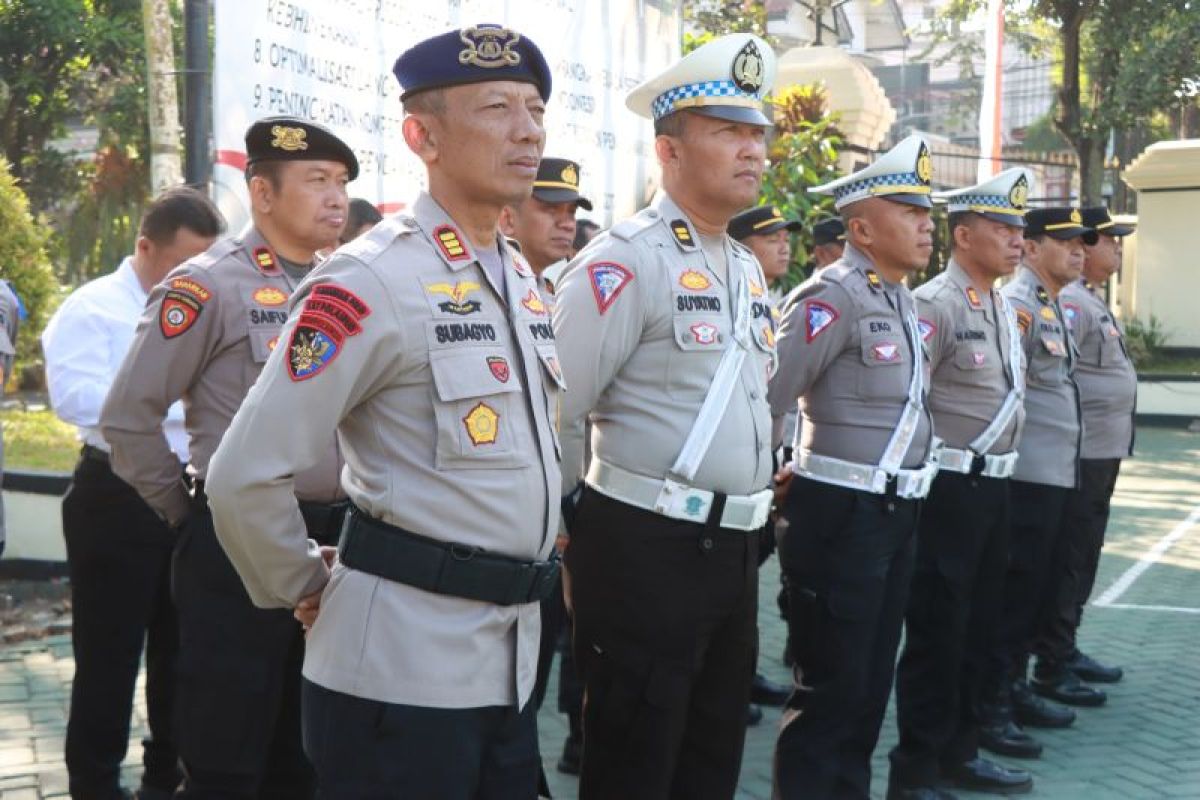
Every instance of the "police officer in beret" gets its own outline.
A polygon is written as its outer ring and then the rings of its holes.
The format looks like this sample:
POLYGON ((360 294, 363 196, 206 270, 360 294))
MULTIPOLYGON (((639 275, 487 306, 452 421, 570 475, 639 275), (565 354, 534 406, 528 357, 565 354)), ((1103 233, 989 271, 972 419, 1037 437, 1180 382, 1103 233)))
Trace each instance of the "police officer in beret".
POLYGON ((989 657, 1002 604, 1009 531, 1008 479, 1017 462, 1016 445, 1023 425, 1024 369, 1017 317, 994 285, 997 280, 1012 274, 1020 263, 1029 176, 1017 167, 969 188, 934 195, 947 201, 951 256, 946 270, 915 290, 921 335, 930 356, 931 372, 929 405, 940 441, 939 470, 924 506, 918 528, 916 560, 906 617, 905 642, 897 669, 896 695, 899 742, 890 754, 889 798, 934 798, 942 784, 983 791, 1024 792, 1033 786, 1028 772, 1008 769, 978 756, 977 740, 980 661, 989 657))
MULTIPOLYGON (((1011 508, 1009 563, 1005 579, 1004 602, 994 659, 989 660, 985 676, 982 745, 993 752, 1018 757, 1038 757, 1042 748, 1022 727, 1062 728, 1074 723, 1075 712, 1034 695, 1027 680, 1028 660, 1037 633, 1048 616, 1057 587, 1055 564, 1060 563, 1066 497, 1077 484, 1081 426, 1077 388, 1073 376, 1078 353, 1064 318, 1059 296, 1062 289, 1079 278, 1083 264, 1085 243, 1096 241, 1095 231, 1083 225, 1078 208, 1055 207, 1030 210, 1026 215, 1024 259, 1015 279, 1001 291, 1016 313, 1027 364, 1025 427, 1018 444, 1019 458, 1010 484, 1011 508)), ((1075 679, 1069 689, 1074 701, 1095 704, 1104 696, 1075 679)))
POLYGON ((529 198, 544 143, 543 117, 552 77, 538 46, 518 32, 494 25, 481 25, 428 38, 401 54, 393 67, 402 91, 404 142, 426 166, 429 190, 416 197, 411 214, 393 216, 336 252, 298 289, 279 343, 214 457, 209 489, 220 535, 255 603, 265 608, 295 608, 309 630, 303 684, 305 748, 316 770, 323 798, 530 798, 536 795, 539 771, 533 691, 540 633, 539 602, 557 588, 558 562, 552 558, 559 516, 558 401, 562 380, 549 317, 530 267, 496 231, 500 210, 529 198), (332 568, 301 531, 292 478, 319 462, 324 443, 336 430, 347 461, 342 483, 353 505, 332 568))
POLYGON ((1115 684, 1124 674, 1120 667, 1104 665, 1078 649, 1076 638, 1083 610, 1093 587, 1109 515, 1110 504, 1122 458, 1132 455, 1137 384, 1136 371, 1127 351, 1124 333, 1101 293, 1121 264, 1121 240, 1135 229, 1113 221, 1106 206, 1081 209, 1082 224, 1097 231, 1095 244, 1086 244, 1082 277, 1062 288, 1061 301, 1065 319, 1079 350, 1074 375, 1079 391, 1083 424, 1078 487, 1067 496, 1063 533, 1065 556, 1057 576, 1058 596, 1051 615, 1042 628, 1041 653, 1034 670, 1034 688, 1053 698, 1066 669, 1085 681, 1115 684))
POLYGON ((813 240, 813 268, 814 272, 828 266, 841 258, 844 250, 846 238, 845 225, 839 217, 829 217, 815 223, 812 228, 813 240))
POLYGON ((773 499, 766 379, 774 361, 774 326, 762 271, 751 252, 725 234, 730 218, 757 198, 766 152, 762 98, 772 85, 776 62, 768 44, 749 33, 716 38, 634 89, 625 100, 631 111, 655 121, 655 150, 663 172, 663 190, 647 208, 598 237, 573 261, 557 289, 554 321, 567 384, 562 413, 564 490, 573 509, 566 552, 577 664, 587 687, 580 798, 647 797, 730 798, 737 787, 756 646, 758 532, 767 521, 773 499), (591 421, 591 459, 585 466, 584 425, 591 421))
MULTIPOLYGON (((178 796, 186 798, 302 798, 314 796, 313 774, 302 752, 299 719, 299 680, 304 641, 301 628, 289 611, 256 609, 216 538, 205 490, 211 458, 231 420, 280 338, 289 296, 312 268, 317 250, 334 247, 345 222, 348 199, 345 185, 358 175, 358 162, 347 144, 318 125, 285 116, 255 121, 245 135, 252 222, 239 236, 221 241, 173 271, 151 292, 137 332, 105 402, 99 425, 111 448, 113 472, 136 489, 149 506, 181 534, 175 552, 173 588, 179 616, 178 688, 175 698, 176 743, 186 778, 178 796), (163 434, 162 423, 172 402, 184 399, 192 488, 180 477, 179 462, 163 434)), ((315 459, 288 484, 303 512, 293 523, 318 543, 333 544, 340 528, 345 496, 338 483, 341 461, 332 435, 324 436, 315 459)), ((304 426, 299 415, 287 418, 292 428, 304 426)), ((257 451, 246 458, 261 462, 264 453, 257 451)))
POLYGON ((591 201, 579 193, 580 165, 565 158, 542 158, 531 196, 518 205, 507 207, 501 212, 500 227, 504 235, 518 242, 522 254, 537 276, 539 285, 546 296, 553 295, 553 285, 549 276, 558 277, 572 253, 576 229, 576 214, 580 207, 590 212, 593 208, 591 201))
POLYGON ((871 759, 888 700, 913 561, 914 535, 920 506, 936 471, 927 396, 926 366, 914 302, 902 279, 927 264, 932 252, 931 159, 925 142, 914 134, 865 169, 810 191, 831 194, 847 225, 848 241, 843 258, 806 281, 782 319, 779 346, 780 366, 770 386, 771 411, 779 420, 799 403, 802 435, 793 460, 794 473, 782 512, 788 523, 778 543, 788 596, 788 629, 794 657, 795 690, 788 701, 775 756, 775 793, 780 798, 868 797, 871 759))

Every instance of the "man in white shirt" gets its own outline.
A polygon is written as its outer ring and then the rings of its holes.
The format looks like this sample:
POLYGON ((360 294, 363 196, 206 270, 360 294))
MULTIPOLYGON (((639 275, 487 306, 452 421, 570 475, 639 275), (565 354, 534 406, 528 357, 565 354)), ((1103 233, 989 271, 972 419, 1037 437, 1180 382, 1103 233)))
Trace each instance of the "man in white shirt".
MULTIPOLYGON (((171 732, 171 712, 178 633, 170 592, 170 563, 175 534, 126 482, 114 475, 109 462, 110 449, 98 427, 101 408, 130 345, 150 289, 180 263, 208 249, 223 228, 222 216, 206 196, 191 188, 170 188, 148 206, 140 225, 134 252, 113 272, 84 285, 68 297, 49 322, 41 338, 51 402, 58 417, 78 427, 83 449, 62 507, 73 603, 73 647, 76 664, 65 749, 72 798, 110 800, 128 796, 119 785, 119 770, 127 749, 133 695, 144 641, 147 668, 146 697, 150 735, 143 741, 145 771, 138 797, 147 800, 170 797, 180 778, 171 732)), ((164 422, 164 432, 183 469, 189 457, 182 406, 177 402, 164 422)))

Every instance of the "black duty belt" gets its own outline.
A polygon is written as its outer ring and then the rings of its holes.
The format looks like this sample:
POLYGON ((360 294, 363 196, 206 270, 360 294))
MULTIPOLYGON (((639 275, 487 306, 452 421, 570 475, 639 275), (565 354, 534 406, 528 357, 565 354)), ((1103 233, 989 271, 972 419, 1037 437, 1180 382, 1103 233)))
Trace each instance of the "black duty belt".
POLYGON ((339 560, 350 568, 430 592, 501 605, 515 605, 541 601, 558 589, 559 560, 556 555, 547 561, 527 561, 487 552, 475 546, 437 540, 408 531, 371 517, 351 504, 342 532, 339 547, 339 560))
MULTIPOLYGON (((298 500, 299 508, 305 523, 307 533, 320 545, 336 545, 348 511, 352 504, 345 500, 330 504, 302 500, 298 500)), ((193 501, 207 513, 208 506, 204 480, 194 480, 193 501)))

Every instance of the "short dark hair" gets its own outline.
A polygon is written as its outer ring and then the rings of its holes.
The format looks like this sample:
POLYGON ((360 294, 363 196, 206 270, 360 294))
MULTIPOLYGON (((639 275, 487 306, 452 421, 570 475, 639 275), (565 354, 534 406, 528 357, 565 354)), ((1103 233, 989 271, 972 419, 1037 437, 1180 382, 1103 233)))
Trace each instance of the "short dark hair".
POLYGON ((1046 237, 1046 233, 1028 233, 1028 232, 1024 235, 1024 239, 1034 241, 1040 244, 1042 243, 1046 237))
POLYGON ((970 226, 973 219, 977 216, 974 212, 966 211, 957 211, 948 213, 947 220, 947 227, 949 242, 949 250, 956 250, 956 242, 954 232, 957 227, 964 226, 970 226))
POLYGON ((282 183, 282 172, 285 161, 277 160, 264 160, 254 162, 247 167, 245 175, 247 184, 253 177, 260 177, 268 181, 273 190, 279 191, 282 183))
POLYGON ((216 237, 224 231, 225 222, 220 212, 208 197, 197 189, 187 186, 181 186, 168 189, 152 200, 141 218, 138 234, 161 246, 171 242, 180 228, 186 228, 199 236, 216 237))
POLYGON ((402 102, 403 111, 407 114, 420 113, 426 113, 438 116, 444 113, 447 107, 444 87, 421 91, 411 96, 402 102))
POLYGON ((577 221, 575 236, 572 245, 572 249, 577 252, 583 249, 594 235, 600 228, 599 224, 587 219, 581 219, 577 221))
POLYGON ((654 121, 654 132, 655 136, 659 136, 664 135, 678 138, 683 136, 685 129, 685 124, 686 112, 680 111, 676 111, 654 121))
POLYGON ((366 224, 376 225, 382 220, 382 215, 373 204, 363 198, 352 198, 349 204, 346 222, 343 229, 344 236, 349 237, 342 240, 347 241, 357 235, 360 229, 366 224))

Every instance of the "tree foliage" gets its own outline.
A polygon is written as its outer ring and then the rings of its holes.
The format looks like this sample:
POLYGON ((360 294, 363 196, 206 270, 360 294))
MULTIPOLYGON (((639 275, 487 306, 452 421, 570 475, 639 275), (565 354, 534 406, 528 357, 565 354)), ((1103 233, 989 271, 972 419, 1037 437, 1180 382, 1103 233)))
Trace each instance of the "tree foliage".
POLYGON ((7 160, 0 155, 0 231, 5 232, 0 238, 0 277, 10 282, 26 308, 28 316, 23 322, 17 345, 17 373, 24 366, 40 359, 40 346, 37 338, 58 298, 58 284, 54 276, 46 250, 47 236, 45 225, 30 214, 28 200, 14 179, 7 160))
POLYGON ((753 33, 767 40, 766 0, 692 0, 684 3, 683 16, 685 27, 682 50, 685 54, 721 35, 737 32, 753 33))

